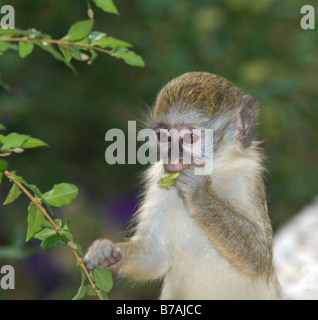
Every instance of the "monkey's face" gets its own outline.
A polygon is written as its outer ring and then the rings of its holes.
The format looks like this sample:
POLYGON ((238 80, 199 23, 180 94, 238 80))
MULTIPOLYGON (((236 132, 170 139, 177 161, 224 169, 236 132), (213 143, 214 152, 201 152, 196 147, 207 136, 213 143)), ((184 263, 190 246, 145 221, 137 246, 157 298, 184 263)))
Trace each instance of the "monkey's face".
MULTIPOLYGON (((153 111, 153 120, 156 124, 155 126, 156 130, 161 159, 164 163, 166 171, 171 172, 182 171, 190 165, 203 165, 206 161, 205 154, 210 154, 213 148, 213 142, 210 136, 206 136, 204 129, 215 130, 213 123, 220 123, 223 125, 224 121, 218 121, 218 115, 223 109, 232 110, 237 100, 241 95, 240 91, 229 81, 219 76, 207 73, 199 72, 187 73, 170 81, 159 93, 156 100, 153 111)), ((216 132, 221 132, 223 128, 217 128, 216 132)))
POLYGON ((204 165, 204 145, 205 137, 204 130, 189 126, 182 125, 184 126, 166 127, 161 127, 156 130, 157 141, 160 157, 163 162, 167 172, 180 172, 191 165, 204 165))
POLYGON ((167 172, 179 172, 193 164, 208 167, 213 161, 213 154, 217 151, 221 152, 224 147, 231 145, 242 149, 247 148, 252 144, 257 113, 256 102, 252 97, 243 95, 240 89, 223 77, 207 73, 197 72, 192 72, 180 76, 172 80, 162 88, 157 97, 154 106, 151 119, 151 126, 156 132, 158 145, 160 153, 160 158, 164 164, 167 172))

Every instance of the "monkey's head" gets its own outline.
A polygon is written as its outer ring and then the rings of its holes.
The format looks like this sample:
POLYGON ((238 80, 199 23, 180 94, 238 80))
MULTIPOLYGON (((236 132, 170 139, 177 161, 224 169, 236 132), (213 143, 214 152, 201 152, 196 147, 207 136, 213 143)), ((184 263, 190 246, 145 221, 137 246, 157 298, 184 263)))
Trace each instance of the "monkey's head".
POLYGON ((241 90, 228 80, 220 76, 204 72, 190 72, 173 79, 162 88, 156 99, 153 110, 153 128, 156 132, 159 149, 167 152, 165 167, 167 172, 181 171, 191 164, 196 164, 204 163, 203 157, 209 152, 230 143, 236 144, 238 148, 248 148, 253 141, 255 124, 257 116, 257 109, 255 100, 249 96, 243 96, 241 90), (213 129, 213 139, 206 141, 205 129, 213 129), (186 154, 191 154, 191 161, 184 161, 186 154), (171 150, 173 145, 177 146, 178 152, 171 150))

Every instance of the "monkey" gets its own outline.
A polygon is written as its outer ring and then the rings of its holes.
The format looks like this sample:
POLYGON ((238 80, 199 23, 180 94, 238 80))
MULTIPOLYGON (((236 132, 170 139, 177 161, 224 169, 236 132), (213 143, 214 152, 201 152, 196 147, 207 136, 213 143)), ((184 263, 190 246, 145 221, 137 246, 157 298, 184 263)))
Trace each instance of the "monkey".
POLYGON ((145 184, 143 198, 134 218, 136 223, 133 236, 126 241, 115 243, 107 239, 100 239, 93 242, 85 256, 85 262, 88 269, 108 267, 120 276, 135 281, 162 280, 160 299, 168 300, 199 299, 282 299, 281 289, 273 267, 273 233, 268 213, 266 193, 264 183, 264 156, 259 143, 254 136, 258 113, 258 104, 250 95, 243 95, 242 90, 221 76, 206 72, 188 72, 170 81, 161 89, 156 98, 147 123, 156 133, 158 146, 163 145, 169 150, 167 162, 160 159, 146 170, 144 177, 145 184), (194 174, 197 166, 192 155, 190 163, 184 164, 182 152, 198 141, 193 129, 213 129, 213 136, 203 151, 204 159, 213 159, 213 168, 210 174, 194 174), (164 173, 180 172, 170 189, 159 186, 157 182, 164 173), (170 148, 173 143, 178 143, 181 150, 179 162, 172 162, 170 148), (169 135, 171 128, 180 132, 184 129, 188 130, 185 135, 179 134, 169 135))

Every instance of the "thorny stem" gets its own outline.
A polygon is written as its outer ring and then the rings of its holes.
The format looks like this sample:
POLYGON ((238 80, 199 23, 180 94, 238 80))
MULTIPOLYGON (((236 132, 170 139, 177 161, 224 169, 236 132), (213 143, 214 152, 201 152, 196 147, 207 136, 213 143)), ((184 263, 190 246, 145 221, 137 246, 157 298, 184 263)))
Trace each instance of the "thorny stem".
MULTIPOLYGON (((53 220, 47 212, 43 207, 31 193, 18 181, 12 177, 11 178, 11 173, 7 170, 5 170, 4 173, 7 177, 10 180, 14 183, 28 196, 32 203, 32 204, 36 205, 53 227, 58 234, 60 234, 60 229, 53 220)), ((74 248, 73 248, 71 243, 67 243, 68 247, 70 248, 73 253, 75 257, 77 262, 83 270, 87 277, 93 289, 100 300, 103 300, 99 293, 97 292, 98 290, 90 276, 88 271, 83 261, 83 260, 78 254, 74 248)))
MULTIPOLYGON (((95 50, 112 55, 114 52, 114 50, 109 50, 101 48, 88 44, 84 44, 73 42, 63 40, 47 39, 35 39, 38 40, 43 44, 48 43, 55 44, 63 46, 67 45, 71 45, 91 50, 95 50)), ((13 42, 32 42, 33 41, 26 36, 23 37, 9 38, 0 38, 0 41, 13 42)))

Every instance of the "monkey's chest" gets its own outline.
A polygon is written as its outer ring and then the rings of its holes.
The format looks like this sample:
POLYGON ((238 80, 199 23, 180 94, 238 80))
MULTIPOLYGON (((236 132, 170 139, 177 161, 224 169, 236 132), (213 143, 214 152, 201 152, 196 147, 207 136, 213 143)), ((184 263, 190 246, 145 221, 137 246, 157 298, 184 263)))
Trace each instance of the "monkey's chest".
POLYGON ((171 259, 181 261, 188 258, 191 259, 213 259, 219 255, 211 242, 202 229, 188 211, 181 201, 175 208, 166 208, 164 217, 161 220, 163 234, 172 249, 172 255, 171 259))

